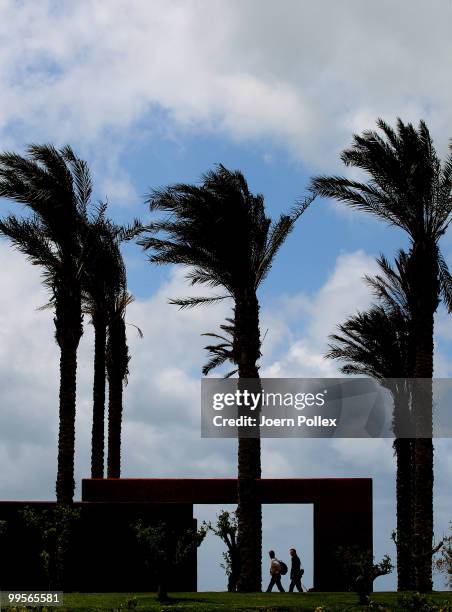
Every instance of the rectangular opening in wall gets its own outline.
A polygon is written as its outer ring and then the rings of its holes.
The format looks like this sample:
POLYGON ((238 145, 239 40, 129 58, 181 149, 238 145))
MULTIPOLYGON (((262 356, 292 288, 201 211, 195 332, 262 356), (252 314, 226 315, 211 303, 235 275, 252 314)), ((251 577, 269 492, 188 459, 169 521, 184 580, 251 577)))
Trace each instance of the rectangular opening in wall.
MULTIPOLYGON (((263 545, 262 550, 262 591, 266 590, 270 579, 268 550, 275 549, 276 557, 286 563, 289 569, 288 574, 282 578, 282 583, 285 590, 289 589, 291 564, 289 548, 295 548, 305 572, 301 580, 303 587, 308 589, 313 586, 313 504, 264 504, 262 508, 263 545)), ((228 581, 225 569, 220 565, 224 563, 223 554, 227 549, 221 539, 210 532, 198 550, 197 568, 198 572, 198 591, 226 591, 228 581)), ((233 504, 195 504, 194 509, 194 516, 197 520, 199 527, 205 521, 215 524, 219 514, 222 510, 233 512, 237 506, 233 504)))
MULTIPOLYGON (((289 549, 294 547, 301 561, 301 565, 305 571, 301 581, 304 589, 313 587, 313 504, 266 504, 262 507, 263 543, 263 556, 262 575, 263 579, 262 590, 266 590, 270 580, 270 558, 268 552, 274 549, 276 558, 286 563, 288 567, 288 574, 281 579, 282 587, 287 591, 290 584, 290 573, 291 563, 289 549)), ((273 591, 277 590, 275 585, 273 591)))

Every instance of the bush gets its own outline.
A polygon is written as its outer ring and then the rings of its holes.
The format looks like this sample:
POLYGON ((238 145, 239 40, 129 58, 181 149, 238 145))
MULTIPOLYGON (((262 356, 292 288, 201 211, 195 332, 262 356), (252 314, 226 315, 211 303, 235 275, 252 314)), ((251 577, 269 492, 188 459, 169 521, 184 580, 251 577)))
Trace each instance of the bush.
POLYGON ((120 605, 120 609, 133 610, 138 606, 138 601, 136 597, 133 598, 129 599, 125 602, 126 603, 120 605))
POLYGON ((336 555, 338 566, 338 570, 343 574, 347 587, 349 591, 357 591, 361 604, 368 604, 368 598, 373 589, 373 582, 380 576, 390 574, 394 568, 388 555, 385 555, 379 563, 375 563, 371 551, 361 549, 356 547, 342 547, 338 549, 336 555))
POLYGON ((54 509, 40 511, 27 507, 22 511, 22 516, 27 528, 34 532, 39 548, 39 557, 44 571, 49 581, 49 588, 53 590, 65 589, 65 568, 68 562, 68 557, 71 547, 74 528, 80 517, 80 511, 68 506, 61 506, 57 505, 54 509))
POLYGON ((419 593, 413 593, 415 594, 406 595, 399 599, 399 604, 401 608, 405 611, 420 612, 442 612, 446 610, 450 610, 450 607, 447 605, 437 604, 430 599, 423 595, 419 593))
POLYGON ((230 513, 227 511, 223 510, 218 514, 216 526, 210 523, 204 522, 202 527, 207 531, 211 531, 223 541, 227 549, 223 554, 223 561, 220 565, 225 571, 228 578, 228 592, 235 592, 237 589, 237 584, 239 576, 239 552, 237 542, 237 536, 238 524, 236 512, 230 513))
POLYGON ((177 532, 166 523, 162 521, 155 525, 147 525, 141 520, 131 526, 135 532, 136 538, 144 553, 146 563, 158 582, 158 601, 164 601, 168 599, 167 593, 170 586, 169 582, 178 566, 182 564, 200 545, 205 537, 207 530, 204 526, 198 530, 192 529, 185 530, 183 533, 177 532))
MULTIPOLYGON (((452 534, 443 538, 443 546, 440 552, 440 556, 435 562, 435 567, 438 572, 444 574, 446 581, 446 585, 450 590, 452 587, 452 534)), ((452 523, 450 523, 449 530, 452 533, 452 523)))

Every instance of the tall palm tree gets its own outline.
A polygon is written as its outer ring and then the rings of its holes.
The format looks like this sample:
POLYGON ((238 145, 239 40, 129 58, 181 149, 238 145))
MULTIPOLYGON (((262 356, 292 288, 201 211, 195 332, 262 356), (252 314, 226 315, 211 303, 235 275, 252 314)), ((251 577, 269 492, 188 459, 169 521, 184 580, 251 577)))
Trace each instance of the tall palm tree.
POLYGON ((30 145, 27 158, 10 152, 0 154, 0 196, 16 201, 26 206, 30 215, 24 218, 9 215, 0 222, 0 233, 8 237, 16 248, 26 255, 31 263, 42 267, 44 284, 49 291, 54 312, 55 337, 60 349, 59 435, 58 442, 58 468, 56 486, 57 503, 66 504, 73 502, 74 486, 74 458, 77 350, 82 331, 81 278, 86 253, 82 247, 88 221, 88 208, 92 187, 87 163, 76 157, 69 145, 59 150, 50 145, 30 145))
MULTIPOLYGON (((275 224, 266 216, 263 195, 252 195, 243 174, 220 166, 204 175, 201 186, 178 184, 152 192, 149 201, 151 211, 163 212, 164 218, 151 223, 140 243, 146 249, 151 251, 150 261, 157 264, 181 264, 188 267, 187 278, 191 283, 223 288, 223 294, 211 297, 196 297, 171 301, 183 308, 208 304, 226 298, 232 298, 234 303, 234 333, 232 346, 233 360, 237 367, 239 379, 259 379, 258 361, 260 354, 259 305, 257 291, 270 269, 275 256, 297 220, 313 198, 301 204, 290 214, 281 216, 275 224)), ((239 435, 238 446, 238 544, 240 552, 240 575, 238 587, 240 591, 261 591, 261 578, 262 520, 260 503, 257 493, 257 480, 261 477, 260 438, 249 439, 239 435)))
POLYGON ((137 219, 129 226, 119 226, 105 216, 107 205, 103 203, 95 223, 90 224, 89 231, 86 242, 89 249, 89 255, 83 277, 83 311, 90 316, 95 335, 93 397, 93 414, 91 456, 91 478, 104 478, 104 437, 106 364, 107 332, 109 325, 117 315, 116 311, 118 296, 122 294, 125 281, 125 267, 119 247, 121 242, 135 237, 141 228, 140 223, 137 219))
POLYGON ((121 471, 121 447, 123 400, 123 388, 126 383, 129 370, 128 366, 130 358, 127 342, 125 316, 127 307, 133 300, 133 296, 127 292, 125 272, 125 267, 121 287, 114 298, 113 310, 109 319, 107 340, 106 361, 109 390, 108 435, 108 453, 107 474, 108 478, 119 478, 121 471))
POLYGON ((83 278, 83 311, 91 317, 91 322, 94 328, 94 369, 93 392, 93 412, 91 458, 91 478, 104 478, 104 429, 105 405, 106 353, 106 343, 108 322, 111 316, 111 306, 116 288, 119 284, 120 271, 118 268, 116 259, 113 255, 113 241, 107 225, 104 221, 97 232, 91 232, 89 238, 93 244, 83 278))
POLYGON ((378 299, 379 304, 346 320, 343 324, 339 325, 339 333, 330 336, 331 342, 326 357, 339 360, 344 364, 341 368, 342 373, 370 376, 378 380, 391 392, 394 404, 393 427, 395 435, 394 448, 397 462, 396 477, 397 545, 398 590, 402 591, 415 589, 413 559, 407 544, 412 542, 413 538, 414 464, 414 440, 399 435, 406 435, 406 428, 411 420, 410 402, 411 392, 409 380, 412 376, 413 368, 411 340, 411 299, 409 283, 406 273, 408 258, 404 252, 400 252, 396 262, 396 269, 392 268, 384 257, 378 260, 382 273, 373 278, 367 278, 378 299))
MULTIPOLYGON (((312 179, 312 189, 315 194, 335 198, 353 207, 375 215, 390 224, 406 231, 411 241, 410 264, 413 268, 413 292, 415 296, 413 312, 413 327, 414 377, 431 381, 433 373, 433 345, 434 315, 442 294, 448 307, 452 306, 451 295, 452 280, 439 248, 439 240, 446 231, 452 217, 452 153, 441 165, 425 122, 421 121, 417 130, 411 123, 405 124, 399 119, 395 130, 379 118, 377 125, 381 132, 369 131, 354 136, 353 145, 342 153, 341 158, 345 165, 359 168, 370 175, 368 182, 361 182, 338 176, 322 176, 312 179)), ((432 426, 432 387, 424 380, 414 393, 413 402, 417 430, 423 437, 418 437, 415 444, 416 468, 415 521, 415 546, 418 559, 417 588, 424 592, 432 589, 431 556, 433 533, 433 445, 431 436, 432 426)))

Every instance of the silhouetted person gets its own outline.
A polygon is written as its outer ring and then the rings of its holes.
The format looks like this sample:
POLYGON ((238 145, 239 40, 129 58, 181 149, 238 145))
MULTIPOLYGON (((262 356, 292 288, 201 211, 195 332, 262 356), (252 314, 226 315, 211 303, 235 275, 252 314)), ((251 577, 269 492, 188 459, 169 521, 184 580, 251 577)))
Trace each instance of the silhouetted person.
POLYGON ((289 553, 291 557, 290 584, 289 588, 289 592, 293 592, 295 587, 296 587, 299 592, 304 592, 301 583, 301 578, 304 572, 304 571, 301 567, 301 562, 294 548, 290 548, 289 553))
POLYGON ((270 550, 269 555, 271 560, 270 567, 270 571, 271 579, 266 592, 270 592, 275 584, 281 593, 285 591, 281 583, 281 567, 280 562, 276 559, 274 550, 270 550))

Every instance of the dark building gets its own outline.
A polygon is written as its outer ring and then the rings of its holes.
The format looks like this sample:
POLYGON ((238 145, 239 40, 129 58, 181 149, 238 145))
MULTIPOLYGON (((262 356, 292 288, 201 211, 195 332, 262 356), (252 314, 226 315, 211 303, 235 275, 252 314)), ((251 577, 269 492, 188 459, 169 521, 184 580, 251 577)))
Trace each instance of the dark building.
MULTIPOLYGON (((136 592, 153 590, 154 586, 131 527, 140 518, 151 525, 163 520, 181 532, 196 524, 193 514, 193 504, 231 504, 237 501, 237 479, 124 479, 82 480, 82 501, 74 505, 81 510, 81 519, 77 525, 73 543, 72 566, 65 589, 83 592, 136 592)), ((344 583, 335 557, 338 547, 357 547, 364 551, 372 551, 372 479, 290 478, 286 479, 263 479, 259 482, 261 502, 265 504, 313 503, 314 513, 314 589, 320 591, 339 591, 344 589, 344 583)), ((26 506, 41 509, 53 507, 52 502, 0 502, 0 520, 7 520, 7 532, 2 538, 0 561, 0 589, 47 589, 48 585, 39 560, 39 551, 29 531, 25 529, 21 511, 26 506)), ((177 574, 173 589, 181 591, 197 591, 196 559, 195 554, 177 574)))

